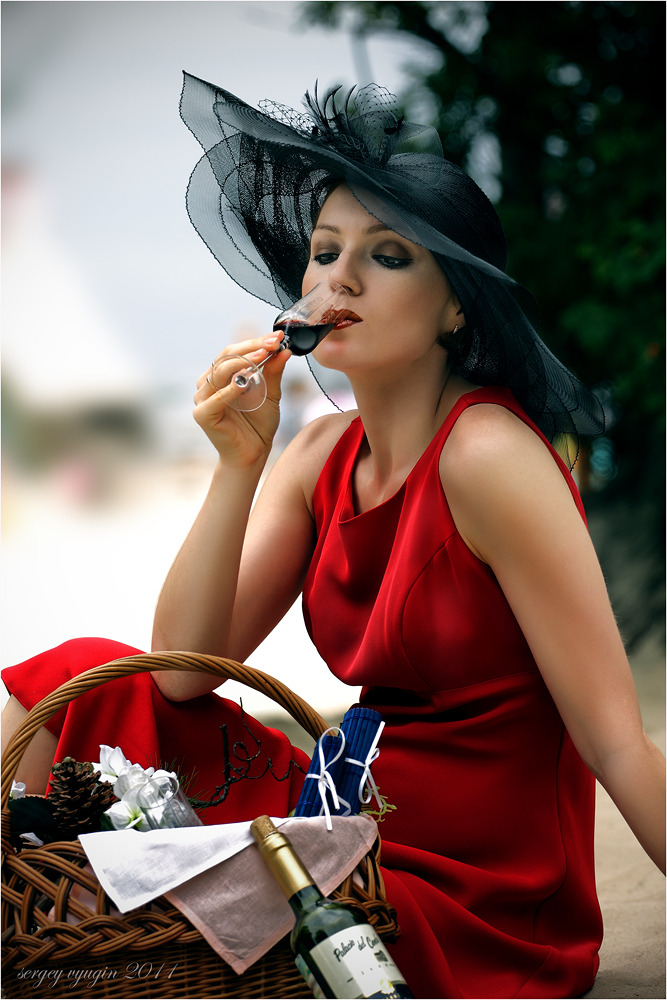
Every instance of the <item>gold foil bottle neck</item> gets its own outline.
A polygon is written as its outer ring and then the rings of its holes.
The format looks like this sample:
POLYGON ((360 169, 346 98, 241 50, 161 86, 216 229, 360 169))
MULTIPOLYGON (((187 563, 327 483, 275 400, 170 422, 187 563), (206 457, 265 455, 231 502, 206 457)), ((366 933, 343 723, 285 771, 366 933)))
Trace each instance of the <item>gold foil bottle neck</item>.
POLYGON ((268 816, 260 816, 251 823, 251 830, 263 858, 284 894, 288 899, 297 892, 316 883, 296 853, 288 837, 277 829, 268 816))

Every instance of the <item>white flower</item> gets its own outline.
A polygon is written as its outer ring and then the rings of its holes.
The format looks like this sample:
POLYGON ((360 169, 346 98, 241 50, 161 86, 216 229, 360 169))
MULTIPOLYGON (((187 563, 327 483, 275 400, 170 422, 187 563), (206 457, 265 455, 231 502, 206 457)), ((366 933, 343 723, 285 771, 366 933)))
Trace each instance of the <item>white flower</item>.
MULTIPOLYGON (((140 788, 146 783, 150 776, 140 765, 136 764, 129 766, 119 775, 114 784, 114 794, 120 799, 124 798, 127 793, 131 790, 140 788)), ((150 771, 154 770, 151 767, 150 771)))
POLYGON ((100 781, 114 784, 119 776, 129 768, 136 765, 131 765, 130 761, 124 755, 120 747, 113 748, 107 745, 100 745, 100 763, 92 763, 93 769, 100 772, 100 781))
POLYGON ((25 797, 26 789, 26 783, 20 782, 12 781, 12 784, 10 794, 10 799, 19 799, 25 797))
POLYGON ((106 812, 115 830, 135 828, 144 832, 150 829, 143 812, 137 802, 137 788, 129 789, 120 801, 113 804, 106 812))
POLYGON ((143 787, 153 778, 171 777, 176 778, 175 773, 162 770, 155 771, 152 767, 144 769, 139 764, 134 764, 124 771, 117 779, 114 785, 114 794, 121 799, 131 790, 138 790, 143 787))
POLYGON ((143 808, 153 808, 160 805, 164 800, 164 779, 175 780, 178 788, 176 773, 160 769, 156 771, 153 767, 144 768, 138 764, 132 764, 125 756, 120 747, 113 748, 107 745, 100 745, 100 762, 92 765, 100 774, 100 780, 111 784, 116 798, 120 800, 105 811, 115 830, 134 828, 144 832, 151 828, 147 822, 140 801, 140 796, 143 792, 143 808), (149 783, 155 778, 163 779, 154 785, 149 783))
POLYGON ((176 772, 172 771, 167 771, 163 769, 159 769, 154 771, 152 768, 145 771, 149 776, 157 779, 162 778, 170 778, 178 780, 176 772))

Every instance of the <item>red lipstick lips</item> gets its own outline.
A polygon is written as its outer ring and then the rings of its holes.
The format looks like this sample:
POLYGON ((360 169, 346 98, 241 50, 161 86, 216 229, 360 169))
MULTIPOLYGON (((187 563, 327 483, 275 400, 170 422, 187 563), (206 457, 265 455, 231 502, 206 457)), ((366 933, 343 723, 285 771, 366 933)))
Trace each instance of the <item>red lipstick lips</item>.
POLYGON ((334 310, 326 316, 326 321, 330 322, 335 319, 334 329, 340 329, 362 322, 362 318, 352 311, 348 309, 334 310))

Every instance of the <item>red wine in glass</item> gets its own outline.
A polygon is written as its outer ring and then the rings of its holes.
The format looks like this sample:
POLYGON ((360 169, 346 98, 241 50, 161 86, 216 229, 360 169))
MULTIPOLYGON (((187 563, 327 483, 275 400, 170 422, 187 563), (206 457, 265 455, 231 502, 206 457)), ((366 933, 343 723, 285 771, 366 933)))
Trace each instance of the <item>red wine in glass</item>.
POLYGON ((283 344, 296 356, 304 356, 312 352, 332 330, 337 322, 322 323, 311 325, 302 322, 285 320, 274 325, 274 330, 282 330, 284 334, 283 344))
MULTIPOLYGON (((286 309, 275 318, 273 329, 284 331, 284 338, 276 352, 289 348, 294 355, 304 356, 312 352, 335 327, 361 322, 361 318, 349 309, 349 295, 344 287, 331 280, 325 280, 317 285, 301 299, 286 309)), ((254 365, 245 358, 238 356, 231 356, 225 359, 226 364, 232 362, 238 365, 236 373, 232 375, 231 382, 244 392, 228 403, 231 408, 250 412, 262 405, 267 395, 266 383, 260 371, 273 355, 272 354, 258 365, 254 365)))

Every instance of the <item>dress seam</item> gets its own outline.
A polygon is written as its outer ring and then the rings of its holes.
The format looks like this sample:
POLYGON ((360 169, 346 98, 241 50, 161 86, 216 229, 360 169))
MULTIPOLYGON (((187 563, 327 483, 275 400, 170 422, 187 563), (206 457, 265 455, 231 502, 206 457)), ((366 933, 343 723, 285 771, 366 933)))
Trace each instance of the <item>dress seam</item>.
MULTIPOLYGON (((407 649, 405 637, 405 622, 407 605, 411 594, 419 581, 433 561, 446 547, 446 543, 452 536, 450 535, 422 568, 420 572, 411 585, 405 596, 401 612, 400 631, 401 647, 405 659, 413 672, 426 686, 424 690, 433 693, 444 691, 448 693, 476 688, 497 683, 501 679, 524 675, 541 675, 538 666, 526 670, 514 671, 508 674, 501 674, 496 677, 466 685, 460 685, 456 687, 436 688, 428 683, 426 679, 414 663, 407 649)), ((457 534, 456 529, 452 534, 457 534)))
MULTIPOLYGON (((431 557, 426 565, 421 570, 417 577, 412 582, 404 598, 401 610, 400 629, 401 647, 405 658, 414 674, 425 684, 427 683, 421 672, 416 667, 407 650, 405 635, 405 630, 406 608, 411 594, 416 586, 418 581, 423 575, 427 566, 431 565, 436 556, 444 549, 446 543, 444 542, 431 557)), ((434 690, 427 686, 426 690, 434 690)))

